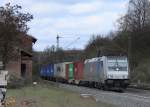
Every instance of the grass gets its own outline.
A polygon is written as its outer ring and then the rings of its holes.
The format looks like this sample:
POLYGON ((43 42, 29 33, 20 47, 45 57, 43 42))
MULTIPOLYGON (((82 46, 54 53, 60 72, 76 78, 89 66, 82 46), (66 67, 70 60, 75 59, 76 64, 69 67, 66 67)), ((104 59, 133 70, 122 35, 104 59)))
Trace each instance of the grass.
POLYGON ((94 99, 90 98, 81 98, 79 94, 66 90, 59 88, 55 86, 46 85, 46 84, 44 85, 30 86, 22 88, 23 89, 9 89, 7 93, 7 97, 14 97, 16 100, 16 106, 14 107, 111 107, 113 106, 103 103, 96 103, 96 101, 94 99))

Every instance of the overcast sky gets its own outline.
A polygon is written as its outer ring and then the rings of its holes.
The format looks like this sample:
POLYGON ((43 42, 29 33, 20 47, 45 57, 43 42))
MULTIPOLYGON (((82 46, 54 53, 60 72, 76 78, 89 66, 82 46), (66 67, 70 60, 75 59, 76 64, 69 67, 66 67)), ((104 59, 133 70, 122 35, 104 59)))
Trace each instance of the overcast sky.
POLYGON ((7 3, 9 2, 12 4, 18 4, 22 6, 24 12, 28 12, 32 14, 33 14, 34 18, 28 25, 29 25, 30 29, 28 33, 38 39, 37 43, 34 45, 34 49, 37 50, 42 50, 48 46, 55 45, 56 45, 56 35, 58 34, 62 37, 64 37, 60 39, 60 46, 66 49, 71 48, 83 49, 87 43, 87 42, 93 34, 106 34, 113 30, 117 28, 116 24, 116 20, 126 12, 127 4, 128 0, 0 0, 0 5, 2 6, 7 3))

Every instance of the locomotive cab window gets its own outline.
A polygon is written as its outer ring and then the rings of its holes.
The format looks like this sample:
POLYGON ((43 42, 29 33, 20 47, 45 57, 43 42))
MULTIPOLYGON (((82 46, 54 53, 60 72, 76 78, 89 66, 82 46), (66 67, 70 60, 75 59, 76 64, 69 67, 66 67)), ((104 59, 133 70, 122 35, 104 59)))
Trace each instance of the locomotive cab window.
POLYGON ((108 71, 128 71, 128 63, 126 58, 117 58, 119 59, 115 58, 110 58, 112 59, 108 59, 107 65, 108 67, 108 71))

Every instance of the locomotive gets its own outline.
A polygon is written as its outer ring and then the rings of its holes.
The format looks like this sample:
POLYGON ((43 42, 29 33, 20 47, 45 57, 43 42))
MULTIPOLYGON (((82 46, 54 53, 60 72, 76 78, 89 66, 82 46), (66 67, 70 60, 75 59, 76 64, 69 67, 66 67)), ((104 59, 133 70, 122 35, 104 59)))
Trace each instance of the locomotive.
POLYGON ((84 65, 84 76, 83 81, 86 81, 92 84, 96 87, 102 88, 104 89, 117 88, 121 89, 121 88, 125 89, 129 84, 129 77, 128 62, 126 57, 107 56, 103 56, 103 57, 94 58, 85 60, 84 65))

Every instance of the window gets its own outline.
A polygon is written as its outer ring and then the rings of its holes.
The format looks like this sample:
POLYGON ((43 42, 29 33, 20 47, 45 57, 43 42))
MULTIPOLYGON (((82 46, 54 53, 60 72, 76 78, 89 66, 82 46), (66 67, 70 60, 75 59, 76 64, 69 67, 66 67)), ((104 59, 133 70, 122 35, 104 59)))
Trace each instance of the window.
POLYGON ((108 70, 111 71, 127 71, 127 69, 128 63, 126 59, 110 59, 112 60, 108 60, 108 70))

